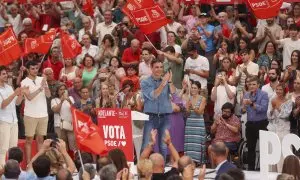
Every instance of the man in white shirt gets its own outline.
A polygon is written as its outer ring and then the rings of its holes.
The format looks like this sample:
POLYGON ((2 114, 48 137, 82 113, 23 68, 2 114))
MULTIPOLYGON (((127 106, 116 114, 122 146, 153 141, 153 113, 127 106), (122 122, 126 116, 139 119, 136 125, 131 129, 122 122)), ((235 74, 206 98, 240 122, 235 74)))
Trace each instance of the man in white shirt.
POLYGON ((259 53, 264 53, 265 46, 268 41, 270 41, 270 39, 267 35, 266 28, 269 29, 274 38, 277 40, 280 38, 280 33, 282 29, 281 26, 280 26, 276 23, 274 18, 268 18, 270 19, 266 19, 266 25, 264 24, 259 25, 258 28, 256 36, 252 41, 254 43, 258 43, 259 53))
POLYGON ((81 42, 83 37, 83 35, 87 34, 91 34, 92 36, 93 32, 93 27, 94 25, 91 19, 89 18, 91 17, 86 16, 81 18, 83 19, 82 20, 83 28, 79 30, 78 37, 78 42, 81 42))
POLYGON ((269 100, 271 103, 271 99, 276 95, 275 89, 276 91, 276 87, 279 83, 278 79, 279 79, 281 73, 275 69, 270 69, 268 73, 269 79, 270 81, 271 82, 267 84, 262 87, 262 91, 265 91, 268 95, 269 100))
POLYGON ((28 72, 28 76, 21 82, 21 86, 24 90, 25 100, 24 117, 24 121, 26 141, 25 147, 26 159, 28 165, 31 159, 31 147, 35 134, 38 148, 39 150, 41 148, 44 140, 44 136, 47 134, 48 118, 47 106, 46 97, 51 98, 51 93, 48 87, 47 80, 43 77, 37 76, 39 68, 37 63, 33 61, 29 61, 26 66, 28 72))
POLYGON ((215 79, 215 84, 212 90, 211 96, 211 100, 215 102, 214 109, 215 116, 221 113, 222 113, 222 111, 221 109, 224 104, 228 102, 234 104, 234 100, 236 95, 236 87, 228 84, 228 76, 225 71, 221 71, 223 70, 219 71, 215 79))
POLYGON ((0 66, 0 166, 5 164, 5 162, 6 154, 9 148, 17 146, 18 138, 18 121, 16 113, 16 105, 19 105, 22 101, 22 93, 21 88, 16 88, 15 92, 11 86, 7 84, 8 76, 6 68, 4 66, 0 66))
POLYGON ((259 67, 258 64, 254 63, 250 60, 250 54, 249 56, 250 51, 247 49, 245 49, 240 51, 240 55, 242 58, 243 63, 237 66, 236 72, 234 78, 234 80, 237 85, 237 108, 236 114, 240 115, 239 106, 241 103, 240 101, 243 96, 243 92, 245 85, 245 81, 248 76, 257 76, 259 71, 259 67))
POLYGON ((96 62, 99 62, 100 56, 100 54, 98 46, 93 45, 91 44, 91 40, 90 35, 86 34, 84 34, 82 38, 82 45, 83 43, 81 54, 78 55, 76 59, 76 62, 78 66, 80 66, 85 55, 88 54, 93 57, 96 62))
POLYGON ((112 15, 112 11, 110 10, 106 10, 104 13, 104 22, 97 24, 96 29, 96 31, 98 35, 98 44, 100 47, 101 43, 101 42, 103 38, 106 34, 112 34, 113 29, 115 28, 117 24, 112 21, 113 17, 112 15))
POLYGON ((283 49, 283 69, 286 69, 286 66, 291 65, 291 55, 294 50, 300 50, 300 41, 298 37, 299 29, 296 24, 291 24, 289 27, 289 33, 290 37, 288 38, 277 40, 275 38, 270 31, 271 30, 267 30, 267 34, 270 38, 272 42, 278 45, 282 45, 283 49))
POLYGON ((209 63, 207 58, 203 56, 200 56, 197 52, 197 50, 194 44, 189 44, 187 48, 187 51, 190 57, 186 59, 186 62, 184 68, 185 73, 187 73, 188 74, 190 79, 201 83, 201 95, 204 95, 202 96, 207 97, 208 93, 207 92, 207 79, 209 76, 209 63))

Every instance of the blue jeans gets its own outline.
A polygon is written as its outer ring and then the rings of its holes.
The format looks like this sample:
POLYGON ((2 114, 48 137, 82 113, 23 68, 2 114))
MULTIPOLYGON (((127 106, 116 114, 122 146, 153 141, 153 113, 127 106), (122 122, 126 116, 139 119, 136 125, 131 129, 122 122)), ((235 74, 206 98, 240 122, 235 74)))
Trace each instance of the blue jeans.
POLYGON ((163 115, 149 114, 149 121, 146 121, 144 127, 143 135, 143 139, 141 151, 142 152, 144 148, 148 145, 151 135, 151 130, 153 129, 157 129, 157 133, 158 139, 156 142, 158 143, 159 151, 163 156, 165 160, 166 159, 167 153, 167 147, 165 143, 164 144, 163 139, 165 135, 165 130, 169 128, 169 115, 165 114, 163 115))

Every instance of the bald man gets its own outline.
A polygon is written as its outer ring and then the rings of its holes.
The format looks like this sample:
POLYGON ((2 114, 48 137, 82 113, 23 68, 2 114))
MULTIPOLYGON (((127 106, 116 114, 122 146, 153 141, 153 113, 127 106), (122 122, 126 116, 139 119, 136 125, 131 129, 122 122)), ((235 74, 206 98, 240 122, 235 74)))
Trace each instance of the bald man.
POLYGON ((167 146, 170 153, 171 157, 173 160, 173 162, 171 170, 167 172, 165 172, 165 161, 163 156, 159 153, 155 153, 151 154, 152 151, 153 153, 153 148, 156 143, 157 130, 152 129, 151 132, 150 141, 148 145, 146 146, 141 154, 140 159, 141 160, 149 158, 152 162, 153 166, 153 169, 152 180, 164 180, 173 175, 179 175, 179 173, 177 169, 179 157, 179 155, 177 151, 173 145, 171 141, 171 138, 168 130, 165 131, 165 137, 164 142, 167 146))
POLYGON ((224 143, 225 142, 216 142, 216 143, 209 146, 209 150, 211 153, 211 158, 214 164, 218 165, 217 166, 215 169, 217 174, 216 179, 218 179, 219 175, 223 173, 225 173, 230 169, 238 168, 235 165, 230 162, 227 161, 228 149, 224 143))
POLYGON ((78 41, 81 42, 82 40, 83 35, 88 33, 89 34, 93 34, 93 27, 94 25, 92 19, 89 17, 86 16, 82 18, 82 20, 83 28, 79 30, 78 37, 78 41))
POLYGON ((220 24, 221 25, 216 26, 215 28, 214 35, 214 39, 217 40, 219 46, 220 41, 224 38, 224 39, 228 39, 231 32, 234 26, 228 19, 228 14, 225 12, 220 12, 218 15, 218 20, 220 24), (228 30, 224 30, 225 26, 228 30))
POLYGON ((131 42, 131 46, 130 47, 125 49, 123 53, 121 62, 122 62, 123 67, 127 68, 132 65, 138 65, 141 58, 141 53, 140 44, 139 40, 135 39, 134 38, 131 42))

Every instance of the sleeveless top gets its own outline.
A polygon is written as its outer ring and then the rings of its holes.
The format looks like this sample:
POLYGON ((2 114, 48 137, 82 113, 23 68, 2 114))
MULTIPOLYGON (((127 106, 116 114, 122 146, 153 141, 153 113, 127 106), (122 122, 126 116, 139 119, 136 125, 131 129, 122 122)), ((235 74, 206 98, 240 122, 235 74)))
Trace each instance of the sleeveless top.
POLYGON ((78 69, 75 65, 74 71, 71 72, 66 74, 65 72, 65 68, 62 68, 61 71, 61 77, 64 76, 66 76, 68 81, 71 81, 76 78, 76 70, 78 69))
POLYGON ((86 71, 85 67, 82 74, 83 86, 84 86, 86 87, 95 76, 97 73, 97 68, 92 68, 94 69, 90 72, 86 71))

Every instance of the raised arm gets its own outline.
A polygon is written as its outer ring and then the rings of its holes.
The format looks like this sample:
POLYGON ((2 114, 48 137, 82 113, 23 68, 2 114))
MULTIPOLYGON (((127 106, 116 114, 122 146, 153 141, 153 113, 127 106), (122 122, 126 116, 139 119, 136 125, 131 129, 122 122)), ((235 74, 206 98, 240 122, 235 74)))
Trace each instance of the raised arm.
POLYGON ((173 162, 172 167, 177 168, 178 166, 178 161, 180 158, 179 154, 176 149, 172 143, 170 134, 168 130, 165 130, 165 135, 164 142, 167 146, 171 155, 171 157, 172 157, 174 161, 173 162))
POLYGON ((153 150, 153 148, 156 143, 157 130, 156 129, 152 129, 151 131, 149 144, 146 146, 140 156, 140 160, 144 159, 148 159, 150 155, 153 150))

